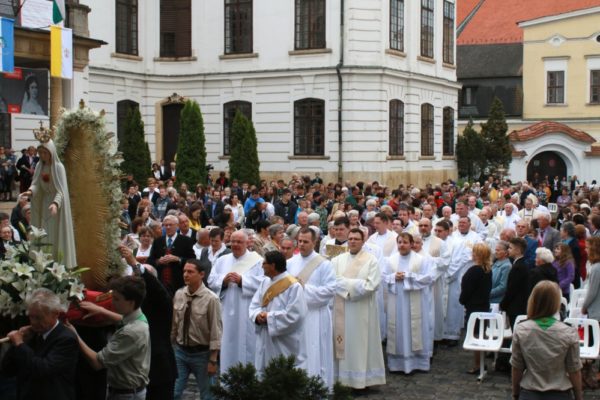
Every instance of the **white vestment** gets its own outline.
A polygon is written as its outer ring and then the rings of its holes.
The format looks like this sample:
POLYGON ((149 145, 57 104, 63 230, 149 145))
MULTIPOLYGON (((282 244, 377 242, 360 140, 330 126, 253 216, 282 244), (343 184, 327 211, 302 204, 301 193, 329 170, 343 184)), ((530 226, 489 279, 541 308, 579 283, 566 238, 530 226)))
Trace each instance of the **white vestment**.
MULTIPOLYGON (((468 216, 470 220, 471 230, 477 233, 482 238, 480 239, 485 239, 488 233, 487 229, 479 217, 473 212, 469 212, 468 216)), ((457 213, 453 213, 450 218, 453 225, 455 231, 457 231, 459 221, 460 217, 457 213)))
POLYGON ((444 276, 447 271, 451 257, 451 247, 448 240, 444 241, 437 237, 432 235, 423 238, 423 250, 433 258, 434 265, 430 270, 434 282, 432 287, 433 297, 433 305, 431 312, 433 320, 434 340, 438 341, 443 339, 444 309, 444 293, 447 293, 446 288, 446 284, 444 276))
POLYGON ((502 229, 511 229, 516 230, 516 226, 517 222, 519 222, 521 218, 519 217, 518 213, 513 210, 512 214, 508 217, 504 212, 502 216, 496 218, 496 221, 502 229))
POLYGON ((362 251, 355 255, 345 253, 333 258, 332 264, 337 280, 337 290, 336 301, 343 301, 344 319, 343 323, 344 339, 344 358, 334 358, 335 374, 337 379, 344 385, 354 388, 363 388, 374 385, 385 384, 385 369, 380 334, 376 297, 375 293, 381 281, 381 274, 376 258, 369 254, 367 258, 367 262, 362 265, 355 278, 348 278, 343 275, 352 264, 355 257, 362 257, 362 251))
POLYGON ((284 291, 272 299, 266 307, 262 307, 263 298, 270 286, 290 274, 284 271, 272 279, 264 279, 252 299, 249 309, 249 320, 256 328, 256 344, 255 367, 261 374, 271 360, 281 355, 287 356, 294 355, 296 359, 296 367, 306 369, 306 348, 304 322, 307 309, 303 287, 299 282, 295 282, 284 291), (255 323, 256 317, 263 311, 267 311, 267 325, 259 325, 255 323))
POLYGON ((431 288, 433 277, 431 271, 434 267, 432 258, 428 256, 423 257, 411 250, 407 256, 403 256, 399 253, 395 254, 387 259, 387 263, 383 279, 388 287, 388 340, 387 344, 388 368, 392 371, 401 371, 408 374, 415 369, 425 371, 430 370, 430 359, 433 353, 433 331, 431 310, 433 306, 433 298, 431 288), (405 272, 405 279, 397 282, 395 276, 397 272, 405 272))
POLYGON ((452 234, 452 254, 449 266, 445 276, 448 287, 448 291, 446 308, 447 310, 444 322, 444 331, 443 335, 444 339, 457 340, 460 338, 462 328, 464 324, 464 307, 459 303, 459 299, 461 290, 461 282, 463 274, 473 265, 472 256, 472 249, 474 244, 482 242, 481 238, 477 233, 470 231, 464 235, 457 231, 452 234))
POLYGON ((367 242, 375 245, 379 247, 383 252, 383 257, 390 257, 393 253, 397 252, 397 232, 387 230, 385 234, 382 235, 376 232, 370 236, 367 242))
MULTIPOLYGON (((313 271, 308 281, 304 283, 304 295, 308 309, 306 315, 304 327, 305 331, 307 361, 306 366, 307 371, 310 376, 319 375, 328 387, 332 388, 334 383, 333 378, 334 373, 333 362, 333 332, 331 308, 336 291, 336 278, 330 262, 325 258, 313 271)), ((287 271, 296 278, 300 273, 317 255, 315 251, 307 257, 297 254, 287 261, 287 271)))
POLYGON ((220 368, 222 373, 226 372, 228 368, 240 362, 243 364, 255 362, 255 349, 256 341, 255 324, 250 322, 248 315, 249 306, 253 296, 264 278, 262 266, 262 258, 253 252, 246 251, 238 260, 231 254, 220 257, 216 260, 208 279, 208 286, 221 298, 223 327, 222 346, 220 356, 220 368), (242 288, 231 281, 226 288, 222 288, 225 276, 239 263, 245 263, 249 260, 255 261, 242 274, 242 288))
MULTIPOLYGON (((384 284, 380 284, 377 290, 377 304, 379 316, 380 330, 381 339, 383 340, 387 338, 387 324, 386 309, 387 289, 384 284)), ((383 251, 377 246, 370 242, 368 242, 363 245, 363 250, 374 256, 377 260, 378 265, 381 273, 383 273, 386 263, 383 251)), ((396 247, 396 253, 397 251, 397 245, 396 247)))

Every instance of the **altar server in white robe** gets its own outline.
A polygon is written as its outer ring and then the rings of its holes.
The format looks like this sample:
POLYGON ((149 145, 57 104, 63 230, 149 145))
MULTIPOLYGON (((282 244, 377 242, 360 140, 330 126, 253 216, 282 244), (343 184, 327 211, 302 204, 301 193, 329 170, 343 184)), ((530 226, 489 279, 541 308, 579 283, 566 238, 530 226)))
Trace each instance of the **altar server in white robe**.
POLYGON ((397 252, 397 247, 396 243, 398 234, 395 232, 388 229, 390 222, 389 218, 386 213, 379 212, 374 218, 374 225, 376 232, 371 235, 366 243, 371 243, 378 246, 383 252, 384 257, 390 257, 393 253, 397 252))
POLYGON ((433 333, 432 320, 430 312, 433 306, 431 286, 434 280, 431 271, 433 264, 432 257, 422 256, 412 250, 414 240, 411 234, 401 233, 398 237, 398 252, 387 259, 387 263, 383 278, 388 288, 388 339, 387 344, 388 368, 392 371, 401 371, 408 374, 414 370, 429 371, 430 367, 430 359, 433 353, 433 333))
POLYGON ((481 237, 476 233, 470 229, 470 217, 461 217, 458 222, 458 230, 452 234, 453 249, 449 268, 445 275, 446 282, 448 286, 447 309, 444 325, 444 339, 450 340, 452 345, 460 338, 462 328, 464 324, 464 308, 459 302, 462 276, 473 263, 472 258, 472 249, 474 244, 483 242, 481 237))
POLYGON ((441 340, 443 332, 443 307, 444 279, 441 278, 447 270, 449 264, 450 256, 446 242, 432 234, 433 227, 431 220, 424 218, 419 221, 419 230, 423 243, 423 251, 427 254, 432 257, 434 264, 430 270, 433 281, 432 291, 433 299, 432 307, 430 309, 431 316, 433 323, 434 337, 437 326, 438 336, 435 340, 441 340))
POLYGON ((302 228, 299 232, 297 238, 299 253, 287 261, 287 271, 304 285, 304 295, 308 309, 304 323, 307 357, 306 368, 309 376, 320 376, 327 386, 331 389, 334 383, 333 352, 333 333, 331 307, 336 291, 336 277, 330 262, 324 257, 318 254, 314 250, 317 238, 316 233, 308 228, 302 228))
POLYGON ((262 258, 256 253, 247 250, 248 235, 242 231, 232 233, 230 241, 232 253, 221 257, 216 260, 208 280, 209 287, 221 298, 223 328, 220 369, 223 373, 230 367, 240 362, 244 363, 255 363, 255 350, 256 340, 255 325, 248 318, 249 305, 256 291, 264 278, 262 266, 262 258))
POLYGON ((306 369, 306 345, 304 325, 307 308, 302 285, 298 280, 286 271, 286 258, 280 251, 270 251, 265 254, 263 265, 264 275, 269 279, 264 279, 252 299, 249 309, 249 320, 255 324, 257 333, 256 344, 255 367, 261 374, 272 359, 282 355, 287 356, 294 355, 296 359, 295 367, 306 369))
POLYGON ((381 280, 381 273, 375 257, 362 249, 365 241, 365 234, 359 229, 355 228, 350 231, 348 238, 349 252, 339 255, 332 260, 332 264, 337 280, 337 292, 334 303, 334 359, 335 377, 344 385, 359 389, 374 385, 385 384, 385 369, 381 343, 376 297, 376 292, 381 280))
MULTIPOLYGON (((444 339, 444 323, 447 307, 448 288, 446 282, 445 276, 448 270, 451 259, 453 249, 452 240, 450 234, 452 230, 447 220, 439 220, 436 224, 434 231, 437 238, 441 240, 443 244, 441 248, 439 257, 434 257, 436 268, 432 269, 435 281, 433 288, 434 308, 433 306, 434 320, 434 341, 440 341, 444 339)), ((428 240, 424 240, 424 249, 427 244, 428 240)), ((427 247, 431 255, 431 247, 427 247)))
POLYGON ((486 228, 479 217, 474 213, 469 211, 468 204, 463 201, 458 201, 455 206, 456 213, 451 215, 451 220, 455 228, 458 224, 461 217, 469 217, 471 229, 478 233, 484 241, 488 233, 486 228))

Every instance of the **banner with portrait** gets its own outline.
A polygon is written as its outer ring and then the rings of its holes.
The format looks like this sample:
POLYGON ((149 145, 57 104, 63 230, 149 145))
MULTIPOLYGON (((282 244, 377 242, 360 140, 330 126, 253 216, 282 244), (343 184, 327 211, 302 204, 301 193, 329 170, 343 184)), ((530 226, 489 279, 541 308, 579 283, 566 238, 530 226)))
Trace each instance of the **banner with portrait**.
POLYGON ((46 69, 32 69, 15 67, 14 73, 4 73, 0 74, 0 113, 48 115, 49 93, 49 71, 46 69))

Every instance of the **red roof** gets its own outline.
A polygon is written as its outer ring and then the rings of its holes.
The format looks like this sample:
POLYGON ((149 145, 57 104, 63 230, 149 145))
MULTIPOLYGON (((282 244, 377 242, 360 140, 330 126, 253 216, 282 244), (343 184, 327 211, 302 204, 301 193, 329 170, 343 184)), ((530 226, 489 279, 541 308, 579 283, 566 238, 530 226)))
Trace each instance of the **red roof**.
MULTIPOLYGON (((523 31, 516 23, 546 16, 556 15, 582 9, 600 6, 600 0, 483 0, 482 4, 460 34, 457 40, 457 45, 483 44, 520 43, 523 39, 523 31)), ((458 0, 457 27, 478 4, 480 0, 458 0)))
POLYGON ((541 121, 520 130, 513 130, 509 135, 509 140, 512 142, 519 142, 533 140, 546 134, 557 133, 563 133, 578 141, 589 143, 594 143, 597 141, 590 135, 583 131, 574 129, 561 123, 553 121, 541 121))

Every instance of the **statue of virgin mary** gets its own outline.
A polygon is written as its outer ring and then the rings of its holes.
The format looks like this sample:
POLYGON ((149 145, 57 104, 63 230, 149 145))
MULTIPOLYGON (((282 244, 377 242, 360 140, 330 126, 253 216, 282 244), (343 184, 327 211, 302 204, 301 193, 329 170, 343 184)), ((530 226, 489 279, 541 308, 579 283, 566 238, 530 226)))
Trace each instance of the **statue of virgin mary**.
POLYGON ((52 253, 54 260, 63 264, 68 268, 77 267, 76 252, 69 194, 65 169, 57 154, 56 148, 51 138, 46 141, 42 141, 38 147, 39 162, 37 163, 29 191, 31 196, 31 225, 45 230, 48 234, 47 241, 53 246, 52 253))

